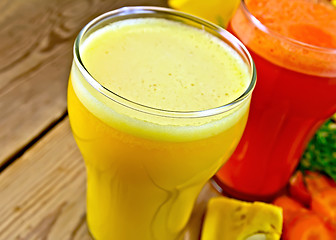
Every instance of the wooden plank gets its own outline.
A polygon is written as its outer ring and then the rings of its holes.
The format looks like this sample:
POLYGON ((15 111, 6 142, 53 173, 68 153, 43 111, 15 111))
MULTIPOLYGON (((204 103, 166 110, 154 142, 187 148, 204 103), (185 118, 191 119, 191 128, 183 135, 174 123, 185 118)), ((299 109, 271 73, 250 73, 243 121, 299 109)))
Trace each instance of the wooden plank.
POLYGON ((72 59, 72 47, 75 37, 81 28, 90 20, 104 12, 127 5, 157 5, 166 6, 166 0, 126 0, 122 1, 114 0, 105 1, 101 0, 29 0, 25 1, 19 0, 0 0, 0 7, 0 129, 0 166, 11 158, 49 126, 66 113, 66 85, 72 59))
MULTIPOLYGON (((85 217, 85 167, 70 130, 68 118, 66 118, 44 137, 31 148, 21 157, 2 172, 0 176, 0 208, 0 239, 18 239, 22 240, 27 239, 42 239, 57 240, 61 239, 86 240, 91 239, 87 229, 85 217)), ((186 233, 185 240, 195 240, 199 238, 202 217, 204 212, 205 206, 209 198, 218 195, 208 183, 203 190, 199 199, 186 233)))
POLYGON ((39 142, 31 148, 20 158, 3 171, 0 177, 0 221, 0 239, 84 239, 85 236, 89 237, 85 224, 85 169, 81 157, 71 133, 69 125, 68 117, 59 124, 39 142), (77 234, 81 234, 80 238, 77 234))

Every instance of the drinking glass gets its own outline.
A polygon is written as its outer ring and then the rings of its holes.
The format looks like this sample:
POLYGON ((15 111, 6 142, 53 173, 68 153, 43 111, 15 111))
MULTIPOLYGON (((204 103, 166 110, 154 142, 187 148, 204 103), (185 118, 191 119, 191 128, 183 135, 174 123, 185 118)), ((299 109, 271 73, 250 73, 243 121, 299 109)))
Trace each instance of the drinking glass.
MULTIPOLYGON (((251 96, 256 80, 256 73, 252 59, 245 47, 230 33, 206 21, 174 10, 154 7, 126 7, 102 15, 92 21, 81 30, 74 44, 74 58, 68 86, 68 111, 73 134, 85 162, 87 174, 87 218, 89 229, 94 238, 100 240, 112 239, 121 240, 166 240, 181 239, 198 194, 207 181, 212 177, 233 151, 238 143, 246 124, 251 96), (232 48, 234 53, 242 59, 242 63, 248 70, 248 86, 239 97, 227 104, 218 107, 197 111, 176 111, 156 108, 132 101, 108 88, 92 77, 82 60, 81 49, 86 39, 105 26, 126 19, 139 19, 142 18, 161 18, 196 28, 219 39, 232 48)), ((133 89, 143 95, 142 89, 133 89)), ((142 61, 138 67, 146 66, 142 61)), ((187 101, 194 101, 193 96, 187 101)))
MULTIPOLYGON (((240 39, 250 52, 255 62, 258 74, 258 82, 252 98, 249 119, 243 136, 233 155, 215 176, 214 180, 220 190, 238 198, 249 200, 270 200, 284 189, 290 177, 297 166, 305 148, 311 138, 317 130, 336 110, 336 49, 305 43, 282 35, 268 28, 249 11, 246 1, 242 1, 240 6, 230 23, 229 30, 240 39)), ((320 44, 328 40, 328 35, 319 28, 293 23, 290 30, 296 35, 301 34, 309 39, 309 34, 317 34, 320 44), (309 31, 304 35, 301 31, 309 31)))

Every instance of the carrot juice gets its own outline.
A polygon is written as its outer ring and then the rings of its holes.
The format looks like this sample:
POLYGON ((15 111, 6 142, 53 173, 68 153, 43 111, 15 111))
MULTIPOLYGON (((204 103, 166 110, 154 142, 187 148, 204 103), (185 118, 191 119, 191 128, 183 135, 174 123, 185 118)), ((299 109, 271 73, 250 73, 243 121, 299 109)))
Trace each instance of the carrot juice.
POLYGON ((244 129, 248 115, 250 96, 255 83, 255 74, 252 60, 241 43, 227 32, 211 24, 173 10, 158 8, 132 7, 113 11, 103 15, 83 29, 75 43, 75 56, 68 87, 68 105, 70 121, 74 137, 85 161, 87 172, 87 220, 90 231, 95 239, 102 240, 110 239, 135 240, 170 240, 181 239, 197 196, 204 184, 209 180, 232 153, 238 143, 244 129))
POLYGON ((260 199, 265 200, 270 199, 286 185, 293 171, 296 167, 307 144, 315 132, 336 110, 336 8, 326 1, 300 0, 245 0, 242 4, 230 23, 230 30, 248 47, 255 62, 258 74, 258 83, 251 102, 251 109, 246 130, 234 154, 221 170, 216 174, 216 181, 223 190, 237 197, 252 200, 260 199))

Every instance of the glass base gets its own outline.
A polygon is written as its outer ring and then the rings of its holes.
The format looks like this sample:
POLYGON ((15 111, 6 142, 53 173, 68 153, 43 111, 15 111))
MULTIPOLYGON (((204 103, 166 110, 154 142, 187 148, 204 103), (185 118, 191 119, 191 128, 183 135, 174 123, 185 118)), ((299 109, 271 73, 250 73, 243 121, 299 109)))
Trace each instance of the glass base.
POLYGON ((268 195, 253 195, 241 192, 234 189, 228 186, 223 183, 215 176, 210 181, 213 186, 220 194, 237 199, 245 201, 253 202, 254 201, 271 202, 277 197, 280 195, 284 194, 286 191, 286 187, 285 187, 278 192, 274 194, 268 195))

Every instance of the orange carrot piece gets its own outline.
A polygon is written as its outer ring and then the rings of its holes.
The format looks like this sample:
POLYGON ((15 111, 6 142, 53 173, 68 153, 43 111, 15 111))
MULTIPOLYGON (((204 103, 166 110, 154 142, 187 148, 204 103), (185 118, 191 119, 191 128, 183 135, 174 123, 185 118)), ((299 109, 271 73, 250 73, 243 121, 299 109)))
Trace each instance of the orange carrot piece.
POLYGON ((327 188, 315 194, 312 199, 311 206, 311 210, 324 217, 336 223, 336 188, 327 188))
POLYGON ((336 183, 331 179, 326 176, 319 173, 310 171, 306 171, 305 174, 304 180, 306 184, 308 191, 313 195, 326 189, 332 188, 336 188, 336 183))
POLYGON ((329 229, 321 218, 316 214, 311 211, 300 215, 291 222, 291 226, 287 229, 283 236, 283 240, 334 240, 334 233, 329 229))
POLYGON ((286 195, 282 195, 274 200, 273 203, 273 204, 282 208, 283 210, 283 215, 284 227, 286 228, 287 225, 298 215, 302 213, 304 213, 308 211, 302 204, 286 195))

